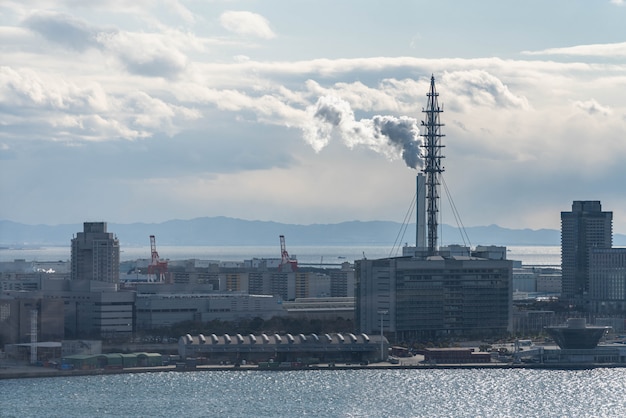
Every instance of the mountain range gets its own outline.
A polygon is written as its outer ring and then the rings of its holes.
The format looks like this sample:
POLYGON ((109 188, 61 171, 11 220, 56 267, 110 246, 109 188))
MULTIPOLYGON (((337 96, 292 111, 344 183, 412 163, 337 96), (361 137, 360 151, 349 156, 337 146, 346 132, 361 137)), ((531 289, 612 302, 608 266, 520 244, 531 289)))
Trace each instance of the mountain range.
MULTIPOLYGON (((254 221, 225 217, 204 217, 188 220, 171 220, 160 223, 133 223, 127 224, 107 223, 108 232, 114 233, 123 245, 149 246, 149 235, 156 235, 159 245, 185 246, 214 245, 235 246, 258 245, 273 245, 277 243, 279 235, 284 235, 290 245, 400 245, 406 242, 413 246, 415 242, 415 224, 404 225, 398 222, 386 221, 350 221, 332 224, 313 224, 307 225, 287 224, 268 221, 254 221)), ((439 242, 444 245, 450 244, 481 245, 560 245, 560 231, 548 229, 510 229, 495 225, 467 227, 462 230, 449 225, 444 225, 440 228, 439 242)), ((29 225, 0 219, 0 246, 7 247, 42 246, 68 245, 75 234, 83 231, 83 224, 41 225, 29 225)), ((614 234, 614 243, 616 245, 626 245, 626 235, 614 234)))

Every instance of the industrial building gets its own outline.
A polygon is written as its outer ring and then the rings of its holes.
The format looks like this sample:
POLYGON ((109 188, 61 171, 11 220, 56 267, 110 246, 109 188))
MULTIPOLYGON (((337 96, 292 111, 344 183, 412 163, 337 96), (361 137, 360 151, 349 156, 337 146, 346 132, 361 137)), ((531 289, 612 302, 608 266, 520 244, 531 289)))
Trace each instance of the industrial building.
POLYGON ((506 260, 492 260, 476 258, 448 257, 434 256, 423 259, 412 257, 403 257, 374 260, 360 260, 356 261, 357 285, 356 319, 359 331, 367 333, 381 332, 381 325, 384 332, 394 334, 396 342, 452 336, 491 336, 504 334, 511 328, 512 306, 511 277, 512 263, 506 260))
POLYGON ((288 316, 296 318, 328 320, 334 320, 341 318, 348 320, 354 320, 355 302, 355 297, 332 297, 328 298, 298 298, 293 301, 283 302, 282 306, 288 316))
POLYGON ((45 290, 41 293, 43 298, 60 301, 63 303, 63 307, 66 338, 81 337, 96 337, 100 338, 123 337, 131 337, 134 330, 134 312, 135 296, 134 292, 118 291, 116 283, 80 280, 54 280, 50 279, 45 282, 45 290))
POLYGON ((562 287, 561 276, 560 270, 552 267, 539 267, 533 266, 527 267, 513 268, 513 273, 512 280, 514 292, 522 292, 534 294, 539 294, 545 296, 560 296, 562 287))
POLYGON ((63 356, 61 360, 62 364, 70 369, 79 370, 108 369, 119 369, 141 367, 155 367, 163 365, 163 356, 159 353, 143 353, 120 353, 98 354, 79 354, 63 356))
MULTIPOLYGON (((146 275, 149 265, 155 265, 148 260, 124 263, 119 267, 129 272, 120 284, 91 280, 71 280, 69 272, 70 262, 55 265, 62 273, 55 273, 49 264, 40 262, 35 265, 45 271, 32 272, 35 263, 22 260, 1 264, 0 286, 7 301, 3 310, 2 321, 19 321, 23 329, 30 320, 28 311, 17 316, 19 310, 12 305, 19 299, 40 299, 46 306, 55 302, 59 308, 44 316, 48 322, 55 320, 55 325, 46 324, 45 330, 56 330, 54 341, 66 338, 127 338, 135 332, 170 326, 178 322, 187 321, 235 320, 258 317, 266 319, 276 316, 288 316, 354 320, 354 305, 353 298, 347 303, 340 297, 328 297, 332 293, 338 295, 353 294, 354 272, 351 263, 344 263, 338 268, 302 268, 295 271, 278 271, 280 258, 277 263, 260 260, 245 260, 241 263, 200 260, 185 260, 169 262, 164 281, 155 279, 157 271, 146 275), (262 293, 250 292, 251 278, 257 278, 262 293), (281 282, 284 291, 273 292, 281 282), (290 304, 291 308, 287 309, 283 302, 290 304), (302 300, 311 301, 304 306, 302 300)), ((14 336, 18 325, 8 325, 3 328, 6 343, 23 343, 25 339, 14 336)), ((39 339, 43 337, 40 324, 39 339)))
POLYGON ((472 348, 458 348, 426 348, 418 351, 420 354, 424 355, 424 362, 430 364, 466 364, 491 363, 491 357, 490 353, 484 352, 477 352, 472 348))
POLYGON ((167 288, 163 289, 153 286, 153 291, 158 289, 158 293, 144 293, 139 289, 135 300, 137 329, 146 330, 170 326, 174 324, 186 321, 196 321, 207 322, 212 320, 233 321, 240 319, 258 317, 266 320, 276 316, 282 316, 287 315, 281 304, 281 299, 270 295, 251 295, 240 292, 212 292, 208 293, 172 292, 167 292, 167 288))
MULTIPOLYGON (((245 292, 251 294, 273 295, 287 301, 299 298, 322 297, 354 297, 354 269, 350 263, 344 263, 338 268, 324 268, 300 267, 296 270, 282 269, 272 260, 245 260, 237 265, 228 264, 224 265, 218 261, 192 260, 187 260, 183 262, 170 262, 165 282, 180 285, 211 285, 213 291, 226 291, 245 292)), ((124 278, 125 287, 130 287, 135 283, 134 276, 124 278)))
POLYGON ((64 306, 63 301, 43 298, 38 292, 7 292, 0 297, 0 340, 5 344, 33 343, 39 341, 60 341, 64 336, 64 306))
POLYGON ((217 364, 222 362, 239 363, 258 363, 271 361, 277 365, 286 362, 290 364, 297 363, 303 364, 340 362, 347 363, 359 363, 386 359, 389 345, 385 337, 364 334, 340 333, 319 335, 314 334, 282 335, 277 334, 243 335, 239 334, 231 335, 187 335, 180 337, 178 344, 178 351, 181 358, 204 358, 209 363, 217 364))
POLYGON ((417 177, 416 200, 416 247, 403 247, 403 257, 388 258, 375 260, 364 259, 355 261, 356 287, 356 322, 359 332, 370 333, 384 332, 395 337, 395 341, 410 341, 451 336, 462 337, 496 335, 503 334, 511 330, 512 306, 512 261, 506 260, 506 247, 483 246, 472 249, 464 245, 456 245, 438 248, 439 187, 443 168, 441 162, 442 154, 440 114, 444 111, 439 107, 434 78, 432 76, 425 115, 424 128, 424 167, 417 177))

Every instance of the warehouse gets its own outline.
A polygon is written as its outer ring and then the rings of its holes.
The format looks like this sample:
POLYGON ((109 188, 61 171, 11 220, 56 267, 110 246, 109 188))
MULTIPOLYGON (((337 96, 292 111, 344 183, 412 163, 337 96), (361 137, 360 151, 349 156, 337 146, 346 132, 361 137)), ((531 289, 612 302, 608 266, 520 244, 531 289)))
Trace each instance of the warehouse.
POLYGON ((183 358, 201 358, 209 364, 219 364, 225 362, 230 362, 235 364, 269 362, 300 362, 309 364, 318 363, 350 362, 357 363, 385 360, 387 355, 381 356, 381 352, 387 354, 388 344, 386 338, 378 336, 369 336, 365 334, 339 333, 318 335, 314 334, 288 334, 232 335, 226 334, 218 336, 214 334, 207 336, 201 334, 196 336, 187 335, 180 337, 178 345, 179 355, 183 358))

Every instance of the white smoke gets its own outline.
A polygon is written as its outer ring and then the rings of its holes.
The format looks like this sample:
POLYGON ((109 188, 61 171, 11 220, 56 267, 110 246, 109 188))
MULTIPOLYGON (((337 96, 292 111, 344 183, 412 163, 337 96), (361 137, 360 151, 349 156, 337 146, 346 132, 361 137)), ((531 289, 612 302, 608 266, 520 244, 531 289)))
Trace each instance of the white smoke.
POLYGON ((376 115, 370 119, 363 119, 357 120, 348 102, 333 96, 324 96, 319 98, 316 104, 307 108, 309 124, 303 128, 305 139, 317 153, 326 146, 335 132, 348 147, 365 146, 390 158, 395 158, 400 155, 408 167, 415 169, 423 165, 421 154, 422 139, 419 133, 419 129, 416 119, 404 116, 400 117, 376 115))

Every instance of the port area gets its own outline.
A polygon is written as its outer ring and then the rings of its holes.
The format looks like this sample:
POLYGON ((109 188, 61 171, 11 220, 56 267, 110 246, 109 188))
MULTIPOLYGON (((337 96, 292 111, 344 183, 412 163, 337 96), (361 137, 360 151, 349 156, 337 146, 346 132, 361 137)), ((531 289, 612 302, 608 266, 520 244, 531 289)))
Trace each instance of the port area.
POLYGON ((62 370, 48 367, 35 366, 23 363, 19 364, 1 364, 0 369, 0 379, 36 378, 120 374, 144 373, 181 372, 241 371, 275 372, 301 370, 323 370, 327 371, 368 369, 377 370, 390 370, 407 369, 422 370, 437 369, 441 370, 448 369, 540 369, 573 370, 601 368, 621 368, 626 367, 625 363, 522 363, 506 362, 443 364, 434 364, 424 363, 422 355, 409 358, 403 358, 396 365, 387 361, 367 364, 341 363, 318 364, 312 365, 284 364, 277 367, 260 367, 256 364, 236 365, 197 365, 189 367, 183 363, 175 365, 148 367, 138 367, 119 369, 62 370))

